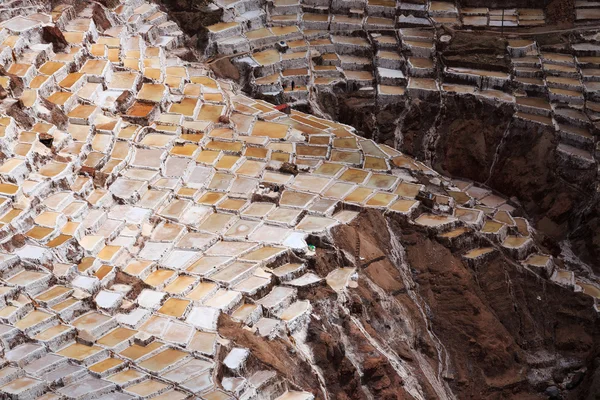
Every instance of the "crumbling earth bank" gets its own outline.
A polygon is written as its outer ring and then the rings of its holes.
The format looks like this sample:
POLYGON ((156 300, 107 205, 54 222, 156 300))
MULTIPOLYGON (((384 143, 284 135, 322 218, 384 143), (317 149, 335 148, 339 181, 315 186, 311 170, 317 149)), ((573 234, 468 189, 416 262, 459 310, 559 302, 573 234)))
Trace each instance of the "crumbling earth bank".
MULTIPOLYGON (((357 240, 361 242, 360 255, 368 266, 361 269, 369 279, 362 280, 346 302, 350 315, 356 317, 379 343, 387 343, 398 357, 413 368, 421 385, 436 399, 436 392, 429 386, 437 384, 422 371, 427 364, 440 373, 443 381, 449 385, 458 398, 538 398, 536 394, 554 379, 560 382, 571 379, 568 373, 586 364, 593 375, 593 359, 599 355, 597 317, 589 309, 589 299, 554 285, 547 285, 535 275, 501 257, 496 258, 477 270, 467 267, 453 252, 428 236, 397 221, 387 220, 374 213, 363 213, 350 227, 340 226, 335 235, 336 243, 342 250, 351 253, 357 240), (404 268, 389 260, 394 241, 405 248, 406 269, 411 272, 408 281, 398 270, 404 268), (393 236, 379 233, 386 224, 393 236), (384 258, 369 264, 369 260, 384 258)), ((350 346, 356 353, 352 357, 358 357, 369 348, 349 337, 350 346)), ((578 391, 566 393, 565 398, 584 398, 584 387, 578 391)))

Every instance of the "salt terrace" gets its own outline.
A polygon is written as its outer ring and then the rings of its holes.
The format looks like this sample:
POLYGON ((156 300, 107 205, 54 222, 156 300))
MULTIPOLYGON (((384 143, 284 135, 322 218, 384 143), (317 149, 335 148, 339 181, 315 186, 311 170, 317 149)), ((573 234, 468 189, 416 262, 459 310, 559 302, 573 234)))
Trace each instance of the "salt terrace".
MULTIPOLYGON (((593 168, 596 162, 594 140, 588 129, 600 116, 599 87, 596 74, 600 67, 600 47, 594 40, 595 32, 553 52, 541 52, 536 41, 525 35, 507 41, 506 51, 510 58, 508 71, 500 72, 491 67, 439 67, 438 45, 444 42, 444 30, 437 29, 441 24, 460 30, 522 32, 543 28, 548 23, 543 9, 511 9, 461 8, 450 2, 419 0, 400 1, 360 0, 272 0, 263 4, 252 0, 224 1, 215 2, 223 10, 223 21, 208 27, 207 55, 228 56, 241 71, 251 70, 250 83, 253 93, 280 99, 284 102, 298 105, 314 103, 320 93, 330 91, 335 87, 376 99, 378 104, 385 105, 413 98, 425 99, 440 93, 470 93, 493 101, 513 104, 517 111, 515 118, 555 128, 560 144, 558 150, 564 163, 586 169, 593 168), (576 104, 582 112, 566 109, 576 104)), ((576 1, 575 26, 584 27, 596 23, 600 17, 600 3, 591 1, 576 1)))
MULTIPOLYGON (((181 31, 154 4, 125 0, 112 10, 103 10, 112 26, 103 31, 93 23, 94 4, 76 13, 72 6, 59 6, 49 14, 26 8, 0 23, 2 85, 10 98, 4 102, 1 116, 0 217, 2 248, 0 255, 0 337, 3 350, 0 389, 3 396, 20 399, 131 399, 135 398, 182 399, 194 396, 208 400, 239 398, 312 400, 313 394, 296 390, 292 383, 253 360, 251 351, 219 336, 219 316, 224 314, 266 339, 289 335, 301 339, 311 315, 311 302, 301 299, 302 291, 325 284, 341 292, 357 278, 355 268, 342 268, 322 277, 308 267, 314 252, 306 236, 327 236, 335 225, 350 223, 362 209, 379 210, 429 232, 452 248, 461 247, 466 262, 477 268, 494 252, 502 252, 555 282, 599 299, 599 287, 566 271, 555 269, 552 257, 539 253, 527 221, 514 215, 508 200, 470 182, 448 179, 394 149, 357 136, 351 127, 296 111, 284 115, 271 104, 242 95, 233 83, 213 78, 203 64, 185 62, 170 53, 183 43, 181 31), (62 50, 43 39, 48 26, 61 30, 67 43, 62 50), (14 114, 19 98, 27 107, 14 114), (463 241, 470 234, 481 239, 463 241)), ((337 79, 338 73, 372 85, 372 78, 352 68, 366 62, 359 51, 372 45, 366 40, 320 31, 338 23, 342 27, 397 24, 389 15, 395 2, 341 2, 339 7, 352 6, 352 19, 319 13, 321 5, 313 3, 314 13, 298 13, 300 5, 293 1, 274 1, 270 15, 276 25, 245 31, 238 22, 224 22, 210 28, 218 46, 251 46, 256 49, 286 34, 296 52, 306 52, 310 41, 323 50, 324 67, 343 65, 344 69, 322 68, 322 76, 337 79)), ((420 49, 416 60, 405 60, 392 50, 400 44, 392 37, 376 37, 382 48, 377 57, 390 83, 380 85, 383 95, 402 95, 400 64, 427 70, 433 33, 405 28, 402 45, 420 49)), ((267 74, 282 73, 276 80, 309 76, 305 55, 282 57, 268 49, 255 52, 250 58, 267 74)), ((580 96, 585 87, 558 73, 555 79, 556 96, 580 96)), ((427 12, 435 18, 459 18, 458 11, 444 2, 408 8, 427 12)), ((577 60, 544 53, 538 66, 576 66, 577 60)), ((408 89, 438 90, 428 78, 409 75, 408 89)), ((493 25, 495 10, 461 11, 460 16, 473 15, 493 25)), ((538 12, 516 12, 514 23, 539 23, 538 12)), ((480 77, 486 73, 456 70, 451 73, 480 77)), ((547 110, 544 105, 530 100, 523 107, 547 110)), ((515 47, 536 49, 534 44, 519 43, 515 47)), ((416 25, 431 19, 409 17, 416 25)))
POLYGON ((238 63, 250 64, 254 71, 256 89, 261 93, 270 93, 288 88, 295 81, 294 90, 283 90, 288 101, 303 101, 309 96, 311 87, 322 88, 341 82, 350 86, 372 91, 383 102, 388 102, 403 96, 406 88, 414 78, 434 78, 433 60, 436 35, 433 28, 441 24, 468 29, 509 28, 528 28, 544 26, 546 22, 544 10, 538 9, 517 9, 457 8, 454 3, 422 0, 400 1, 356 0, 269 0, 263 8, 260 2, 241 0, 237 1, 215 1, 224 10, 223 21, 209 27, 209 53, 250 55, 235 59, 238 63), (279 42, 289 49, 284 55, 270 50, 279 42), (410 55, 405 57, 398 50, 410 55))

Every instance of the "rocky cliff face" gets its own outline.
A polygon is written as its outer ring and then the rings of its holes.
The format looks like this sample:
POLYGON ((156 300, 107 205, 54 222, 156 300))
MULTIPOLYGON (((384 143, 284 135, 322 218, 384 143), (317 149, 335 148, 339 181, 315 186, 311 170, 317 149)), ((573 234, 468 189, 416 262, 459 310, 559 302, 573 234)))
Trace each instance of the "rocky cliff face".
POLYGON ((204 0, 159 0, 155 2, 165 9, 182 30, 185 33, 192 39, 192 43, 196 45, 199 50, 206 46, 207 34, 206 26, 219 22, 222 15, 222 10, 212 6, 210 1, 204 0))

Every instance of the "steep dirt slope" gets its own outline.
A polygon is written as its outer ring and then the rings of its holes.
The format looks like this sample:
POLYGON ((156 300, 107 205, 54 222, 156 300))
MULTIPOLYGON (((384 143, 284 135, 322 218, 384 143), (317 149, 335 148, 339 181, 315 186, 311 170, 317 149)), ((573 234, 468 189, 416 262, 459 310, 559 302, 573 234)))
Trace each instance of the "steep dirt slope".
MULTIPOLYGON (((532 387, 536 374, 555 376, 559 381, 565 371, 560 367, 571 362, 573 367, 590 360, 598 351, 598 328, 595 318, 590 311, 588 299, 575 295, 555 285, 547 286, 534 275, 501 258, 496 258, 475 272, 467 267, 448 249, 420 232, 412 230, 395 221, 388 221, 391 232, 397 232, 388 244, 386 236, 372 235, 373 245, 382 248, 384 253, 389 254, 387 249, 398 246, 392 242, 397 239, 406 253, 406 268, 417 286, 412 288, 406 280, 401 282, 409 295, 402 288, 396 292, 389 288, 393 285, 396 266, 393 270, 385 260, 369 266, 365 274, 373 273, 373 282, 381 281, 381 286, 407 308, 416 307, 426 310, 429 326, 445 350, 447 359, 430 339, 423 317, 418 324, 419 332, 411 345, 441 371, 459 398, 493 398, 501 395, 534 393, 539 387, 532 387), (438 358, 446 360, 446 366, 435 365, 438 358)), ((380 308, 362 300, 361 304, 376 323, 371 326, 382 340, 389 335, 388 343, 395 344, 394 335, 389 329, 390 322, 398 319, 393 309, 380 308)), ((386 223, 378 216, 363 216, 354 226, 360 226, 360 236, 367 238, 374 228, 386 223)), ((358 231, 347 228, 345 234, 351 241, 358 231)), ((412 313, 410 321, 414 324, 420 319, 418 313, 412 313)), ((359 298, 366 299, 364 289, 359 298)))
POLYGON ((250 348, 260 361, 286 375, 291 381, 320 398, 343 399, 386 399, 423 398, 496 399, 505 398, 536 399, 549 398, 543 392, 558 386, 564 399, 594 399, 600 349, 598 341, 600 328, 590 298, 552 284, 500 255, 476 269, 467 266, 457 254, 423 231, 413 228, 401 220, 393 220, 376 211, 365 211, 349 226, 338 226, 333 233, 333 244, 316 238, 318 257, 313 267, 321 276, 341 267, 356 267, 359 275, 354 287, 339 293, 322 286, 302 291, 300 297, 310 299, 314 309, 306 340, 313 353, 317 374, 300 354, 292 350, 293 337, 270 342, 239 330, 234 322, 224 336, 250 348))

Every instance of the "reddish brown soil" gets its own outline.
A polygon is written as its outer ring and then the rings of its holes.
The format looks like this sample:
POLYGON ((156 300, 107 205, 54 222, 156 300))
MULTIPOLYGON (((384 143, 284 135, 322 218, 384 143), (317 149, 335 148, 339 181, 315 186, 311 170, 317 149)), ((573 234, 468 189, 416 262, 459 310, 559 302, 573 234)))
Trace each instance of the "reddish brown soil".
POLYGON ((219 78, 225 79, 240 80, 240 75, 239 70, 232 64, 229 58, 225 57, 226 58, 220 58, 216 60, 209 65, 211 69, 215 74, 219 78))
POLYGON ((290 342, 282 339, 278 339, 270 341, 257 335, 243 328, 243 325, 234 321, 227 314, 221 314, 219 321, 219 334, 223 337, 233 341, 236 345, 249 349, 259 362, 264 365, 264 369, 271 368, 298 386, 314 393, 317 397, 321 396, 318 389, 319 385, 318 380, 307 363, 301 360, 295 353, 290 342))
POLYGON ((559 24, 566 23, 570 24, 574 22, 575 16, 575 0, 554 0, 547 6, 546 13, 547 21, 550 23, 559 24))
MULTIPOLYGON (((526 377, 535 366, 527 362, 529 355, 545 350, 560 357, 576 358, 582 366, 598 354, 599 327, 589 298, 558 286, 549 284, 499 257, 477 271, 470 269, 449 249, 400 221, 388 221, 404 247, 416 287, 408 288, 393 260, 389 258, 391 237, 387 233, 385 220, 378 212, 365 212, 350 226, 339 226, 334 233, 336 247, 354 255, 358 237, 360 241, 360 256, 368 266, 362 269, 365 278, 360 278, 346 306, 372 336, 387 344, 411 367, 423 390, 431 398, 437 397, 416 361, 419 353, 437 370, 437 350, 427 334, 427 323, 406 290, 416 290, 428 309, 428 321, 448 353, 450 365, 445 377, 458 398, 488 399, 505 398, 546 398, 540 393, 549 383, 533 387, 526 377), (387 297, 383 298, 372 288, 374 283, 387 297), (407 342, 406 335, 419 339, 407 342)), ((355 361, 360 360, 363 369, 378 364, 379 372, 362 383, 373 393, 391 398, 403 398, 403 394, 394 391, 399 383, 394 384, 393 373, 385 357, 372 358, 375 351, 351 322, 345 317, 337 323, 346 335, 355 361)), ((335 339, 335 329, 325 318, 318 322, 327 328, 311 335, 311 344, 318 354, 319 365, 326 373, 326 380, 334 384, 349 373, 345 367, 341 370, 331 368, 340 341, 335 339)), ((333 260, 341 259, 332 251, 319 250, 318 268, 327 271, 333 260)), ((579 398, 580 392, 564 391, 565 398, 579 398)), ((565 375, 555 364, 557 379, 565 375)), ((357 391, 353 398, 363 398, 357 391)))
POLYGON ((463 32, 456 32, 449 46, 443 51, 443 61, 446 66, 453 67, 482 68, 489 70, 496 70, 508 72, 510 67, 510 60, 506 52, 506 40, 497 36, 486 36, 479 33, 463 32))

